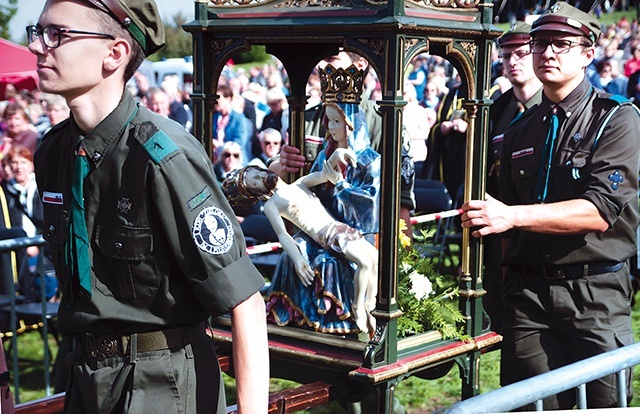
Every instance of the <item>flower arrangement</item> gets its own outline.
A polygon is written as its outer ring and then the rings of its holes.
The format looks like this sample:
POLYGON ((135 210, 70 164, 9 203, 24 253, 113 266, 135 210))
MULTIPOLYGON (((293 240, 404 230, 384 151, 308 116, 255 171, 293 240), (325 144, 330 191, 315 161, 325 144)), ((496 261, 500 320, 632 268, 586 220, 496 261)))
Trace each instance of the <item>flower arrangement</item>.
MULTIPOLYGON (((438 330, 445 339, 463 336, 461 329, 456 326, 465 319, 457 307, 457 302, 453 300, 459 295, 457 287, 444 287, 443 277, 436 272, 430 258, 420 254, 410 238, 402 232, 407 228, 405 221, 400 220, 400 243, 398 257, 399 266, 398 277, 398 305, 403 314, 398 320, 398 337, 404 337, 421 333, 431 330, 438 330)), ((428 235, 422 232, 423 239, 427 239, 428 235)))

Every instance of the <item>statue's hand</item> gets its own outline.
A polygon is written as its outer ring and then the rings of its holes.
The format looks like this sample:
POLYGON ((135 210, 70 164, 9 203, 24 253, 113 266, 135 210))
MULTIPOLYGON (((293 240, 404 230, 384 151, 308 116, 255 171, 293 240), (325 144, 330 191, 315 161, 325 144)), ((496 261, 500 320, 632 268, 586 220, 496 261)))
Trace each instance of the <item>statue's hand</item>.
POLYGON ((295 267, 296 271, 301 281, 304 286, 310 286, 314 279, 315 275, 313 271, 310 266, 309 262, 305 258, 301 258, 295 262, 295 267))
POLYGON ((323 164, 323 173, 326 178, 330 182, 334 185, 343 180, 342 174, 338 167, 337 169, 331 165, 330 161, 325 160, 323 164))
POLYGON ((332 168, 336 169, 339 163, 346 166, 350 165, 353 167, 357 167, 357 157, 356 153, 352 149, 346 148, 337 148, 332 154, 329 159, 329 162, 332 168))

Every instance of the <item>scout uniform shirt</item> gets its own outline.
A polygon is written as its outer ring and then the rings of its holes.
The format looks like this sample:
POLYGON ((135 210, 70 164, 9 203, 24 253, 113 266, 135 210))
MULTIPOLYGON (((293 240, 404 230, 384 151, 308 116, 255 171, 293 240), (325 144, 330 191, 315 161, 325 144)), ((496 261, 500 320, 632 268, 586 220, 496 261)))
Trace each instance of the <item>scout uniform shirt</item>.
POLYGON ((228 311, 260 289, 265 282, 246 255, 244 239, 234 215, 215 180, 210 161, 199 142, 179 125, 138 106, 126 92, 117 108, 85 137, 72 118, 53 128, 43 141, 35 156, 37 182, 43 198, 44 212, 44 238, 51 244, 55 268, 62 287, 62 301, 59 312, 60 330, 67 335, 111 333, 126 334, 194 324, 228 311), (84 183, 85 214, 90 246, 91 272, 91 295, 80 288, 78 280, 72 280, 65 259, 74 157, 80 143, 90 161, 90 171, 84 183))
MULTIPOLYGON (((638 224, 638 176, 639 162, 636 149, 640 144, 640 132, 638 114, 631 103, 593 88, 587 78, 557 106, 559 125, 549 178, 547 203, 575 199, 585 199, 593 203, 610 227, 603 233, 595 232, 573 235, 554 235, 515 230, 510 233, 509 247, 504 257, 504 265, 578 264, 601 261, 623 262, 635 253, 636 228, 638 224)), ((537 204, 536 190, 539 172, 545 168, 541 163, 553 103, 544 96, 541 104, 531 109, 505 133, 501 156, 500 199, 508 205, 537 204)))

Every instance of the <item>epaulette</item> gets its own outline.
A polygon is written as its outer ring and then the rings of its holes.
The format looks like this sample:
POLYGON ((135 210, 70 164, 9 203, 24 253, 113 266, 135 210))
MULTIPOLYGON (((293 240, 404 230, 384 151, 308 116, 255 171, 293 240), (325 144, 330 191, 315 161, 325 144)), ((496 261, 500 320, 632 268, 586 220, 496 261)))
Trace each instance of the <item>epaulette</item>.
POLYGON ((161 130, 159 130, 155 124, 147 121, 138 126, 135 136, 136 138, 147 152, 155 164, 158 164, 169 155, 179 150, 178 146, 166 133, 161 130))

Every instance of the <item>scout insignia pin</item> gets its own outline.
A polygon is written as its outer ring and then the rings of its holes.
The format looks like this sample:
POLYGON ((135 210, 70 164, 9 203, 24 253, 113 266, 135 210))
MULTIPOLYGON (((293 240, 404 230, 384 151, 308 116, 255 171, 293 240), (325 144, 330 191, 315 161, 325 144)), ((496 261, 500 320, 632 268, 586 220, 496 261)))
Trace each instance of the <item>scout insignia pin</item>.
POLYGON ((126 214, 131 211, 132 205, 132 204, 129 199, 130 198, 124 198, 124 197, 117 201, 117 207, 118 211, 122 214, 126 214))
POLYGON ((617 190, 619 188, 619 184, 623 182, 624 178, 618 169, 616 171, 609 175, 608 178, 611 182, 611 187, 613 190, 617 190))

